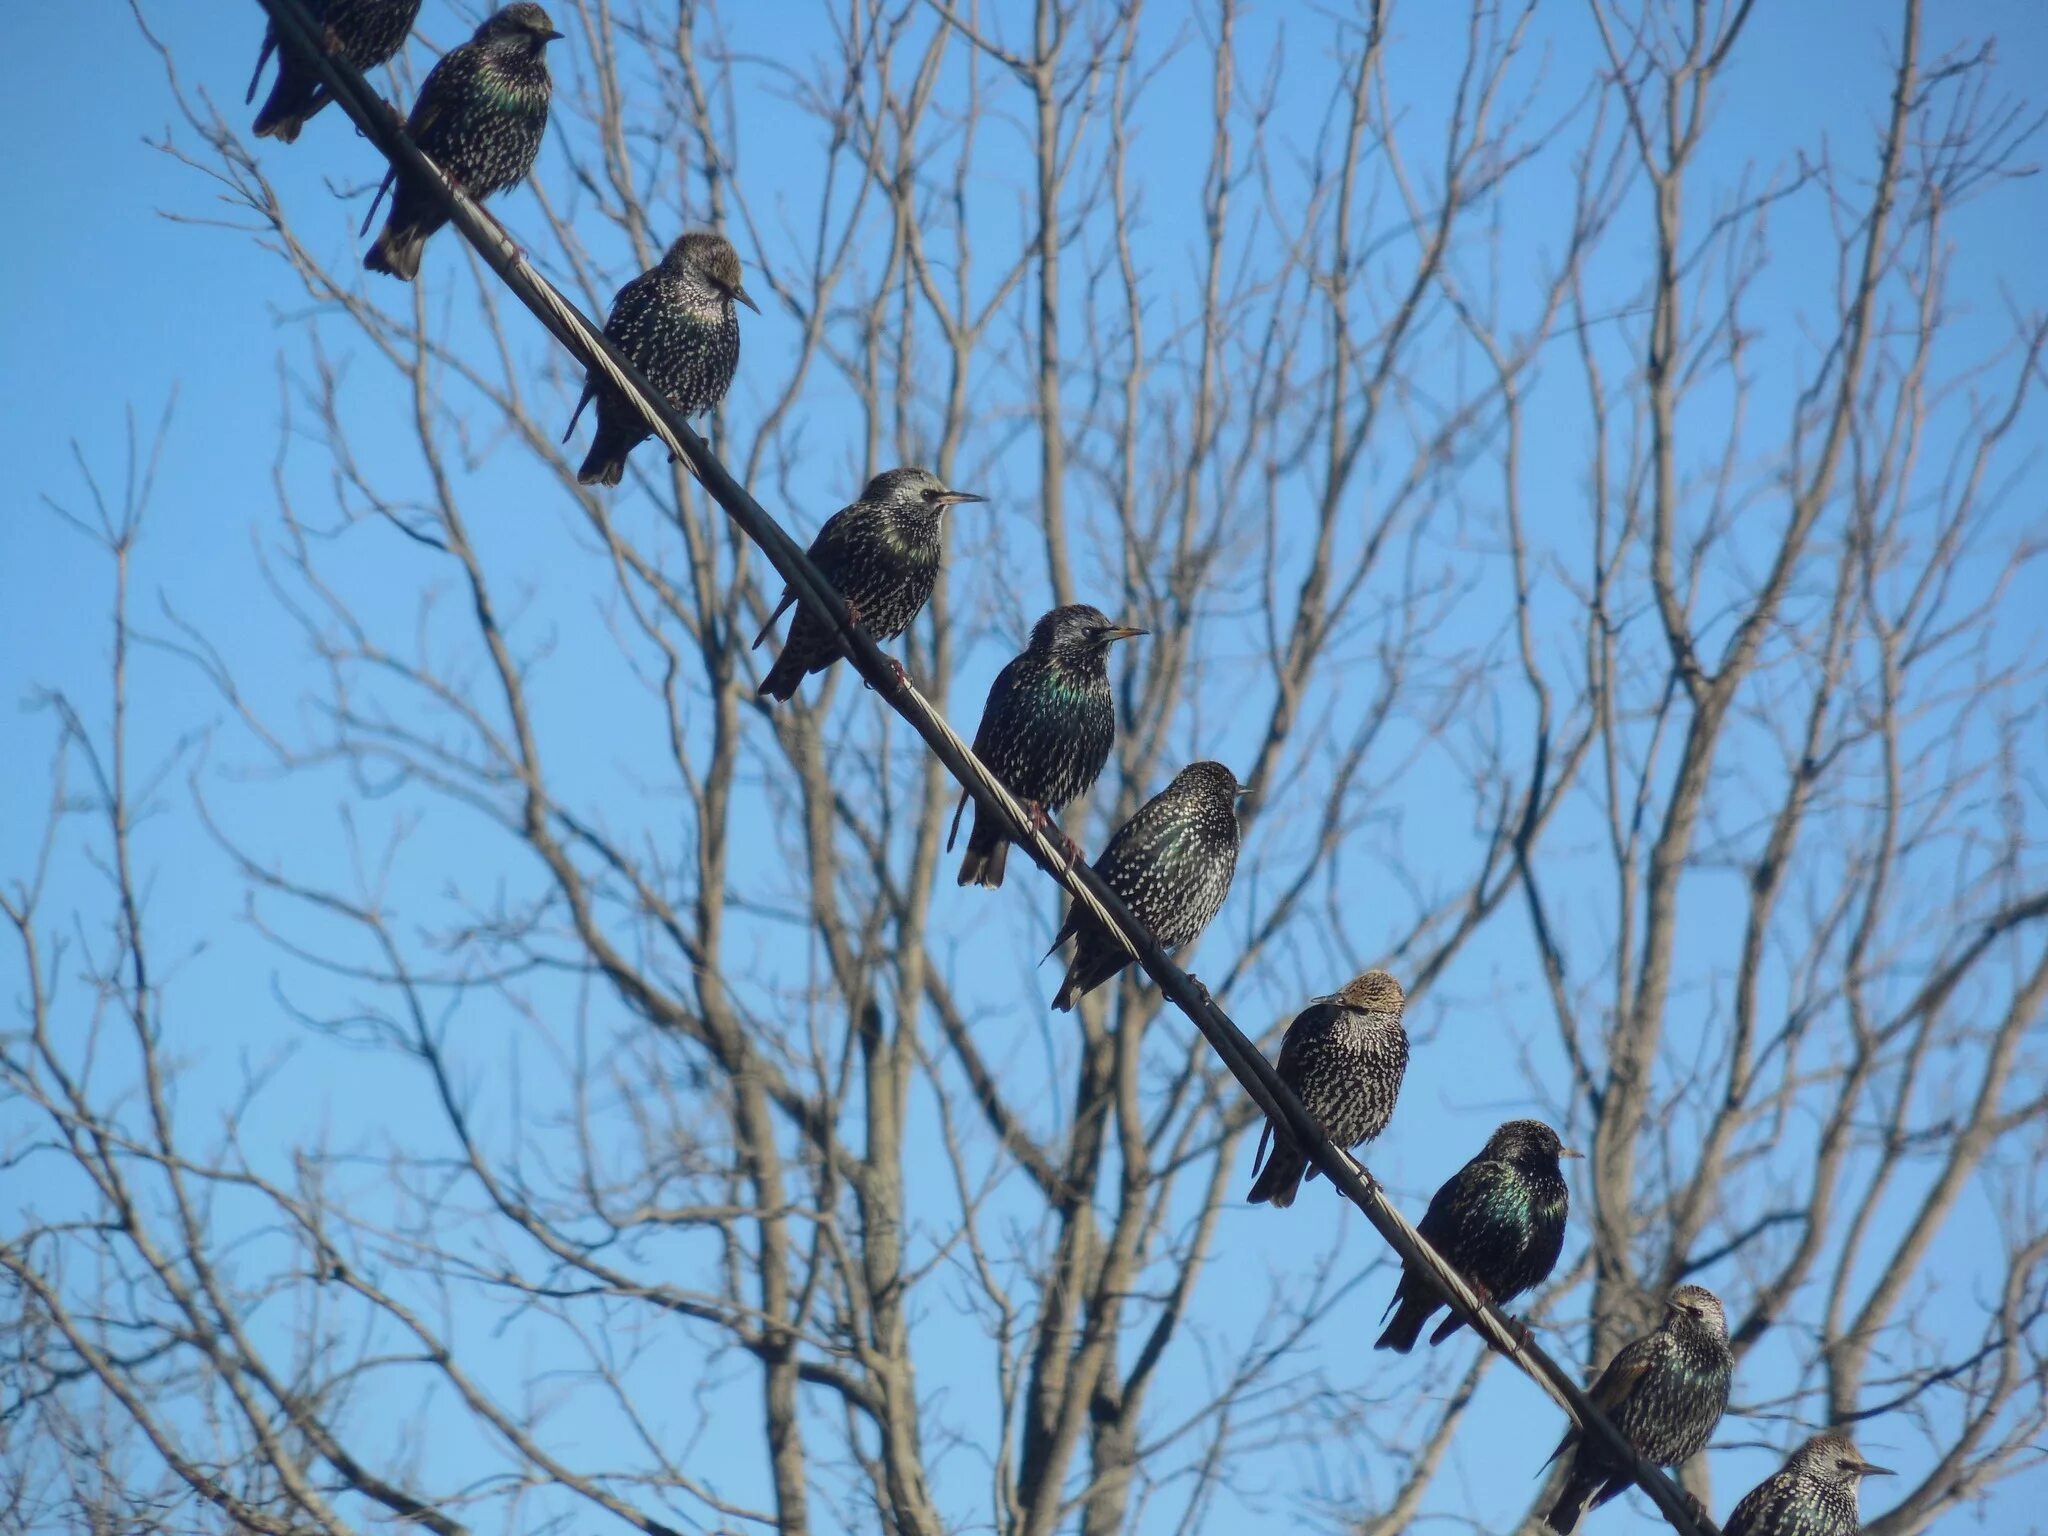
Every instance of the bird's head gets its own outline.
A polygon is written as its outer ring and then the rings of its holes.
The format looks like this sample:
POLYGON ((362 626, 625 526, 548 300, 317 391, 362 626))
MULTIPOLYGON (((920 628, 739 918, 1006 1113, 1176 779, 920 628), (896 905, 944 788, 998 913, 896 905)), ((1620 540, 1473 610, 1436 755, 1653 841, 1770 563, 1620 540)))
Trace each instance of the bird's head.
POLYGON ((1541 1120, 1518 1119, 1502 1123, 1490 1137, 1486 1147, 1487 1155, 1499 1160, 1545 1162, 1555 1165, 1560 1158, 1582 1158, 1582 1153, 1565 1147, 1558 1133, 1541 1120))
POLYGON ((1789 1470, 1850 1489, 1852 1493, 1862 1478, 1870 1476, 1895 1475, 1892 1470, 1866 1461, 1846 1434, 1831 1432, 1813 1436, 1796 1450, 1788 1462, 1789 1470))
POLYGON ((727 238, 715 231, 701 230, 686 232, 674 242, 663 259, 663 266, 670 271, 688 275, 723 296, 736 301, 759 313, 758 306, 742 287, 742 265, 736 250, 727 238))
POLYGON ((538 56, 548 43, 565 35, 556 30, 546 10, 531 0, 516 0, 488 17, 476 30, 474 41, 496 49, 525 52, 538 56))
POLYGON ((935 474, 922 468, 904 467, 884 471, 873 477, 862 492, 862 501, 900 512, 925 514, 936 518, 953 504, 984 502, 986 498, 977 494, 949 489, 935 474))
POLYGON ((1114 623, 1099 609, 1087 604, 1074 604, 1053 609, 1039 619, 1032 632, 1031 649, 1063 659, 1100 658, 1117 641, 1142 636, 1147 631, 1114 623))
POLYGON ((1199 761, 1182 769, 1169 787, 1170 792, 1210 800, 1220 800, 1235 812, 1236 803, 1249 792, 1248 787, 1240 784, 1233 772, 1224 765, 1213 761, 1199 761))
POLYGON ((1675 1328, 1702 1329, 1724 1342, 1728 1337, 1724 1308, 1718 1297, 1703 1287, 1688 1284, 1679 1286, 1672 1291, 1667 1301, 1666 1321, 1675 1328))
POLYGON ((1389 972, 1375 969, 1361 974, 1345 985, 1336 996, 1346 1006, 1365 1012, 1400 1014, 1405 1004, 1405 993, 1400 983, 1389 972))

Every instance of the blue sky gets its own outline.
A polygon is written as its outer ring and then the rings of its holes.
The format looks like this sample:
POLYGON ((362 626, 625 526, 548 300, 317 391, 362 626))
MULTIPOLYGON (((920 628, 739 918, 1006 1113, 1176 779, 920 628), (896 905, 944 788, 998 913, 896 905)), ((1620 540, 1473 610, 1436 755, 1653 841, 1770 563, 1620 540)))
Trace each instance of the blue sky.
MULTIPOLYGON (((99 552, 37 504, 39 494, 84 507, 71 440, 106 482, 119 485, 124 408, 147 436, 170 399, 176 409, 135 580, 141 619, 154 623, 161 603, 202 624, 262 707, 293 716, 314 679, 302 640, 265 588, 256 551, 274 538, 273 466, 312 508, 327 486, 322 459, 281 442, 281 348, 304 367, 303 295, 279 263, 244 234, 208 226, 222 211, 203 177, 151 146, 175 117, 160 65, 121 5, 95 0, 89 25, 69 6, 24 7, 0 65, 0 89, 20 152, 7 176, 15 236, 0 244, 0 273, 13 300, 0 315, 1 441, 14 493, 0 512, 0 693, 16 749, 0 757, 0 873, 24 867, 47 791, 46 717, 11 710, 45 685, 103 707, 108 569, 99 552)), ((291 966, 243 920, 245 887, 188 810, 187 771, 252 849, 345 871, 349 838, 333 816, 346 785, 275 784, 248 770, 259 759, 181 663, 156 654, 138 660, 137 756, 153 762, 209 724, 218 731, 178 759, 142 837, 159 953, 176 958, 172 1012, 206 1070, 200 1103, 252 1063, 296 1050, 287 1088, 240 1131, 271 1158, 308 1135, 367 1142, 426 1107, 376 1056, 305 1036, 284 1003, 334 1008, 347 990, 291 966)), ((1726 86, 1715 169, 1726 179, 1749 157, 1768 165, 1820 137, 1860 157, 1882 107, 1886 16, 1858 3, 1763 7, 1726 86)), ((514 467, 486 463, 466 479, 472 494, 501 499, 486 558, 559 634, 543 708, 560 770, 600 786, 657 743, 616 734, 620 680, 603 674, 586 589, 551 587, 544 578, 576 550, 569 512, 525 493, 514 467)), ((1427 1036, 1404 1102, 1438 1111, 1389 1140, 1373 1162, 1399 1189, 1427 1190, 1494 1121, 1528 1104, 1509 1053, 1473 1044, 1459 1001, 1536 1000, 1528 946, 1512 928, 1479 943, 1415 1024, 1427 1036)), ((1955 226, 1962 345, 1995 334, 2009 293, 2021 308, 2048 303, 2038 249, 2048 209, 2032 184, 1955 226)), ((330 195, 361 184, 372 157, 330 113, 292 153, 265 147, 262 163, 311 232, 337 253, 351 246, 362 204, 330 195)), ((184 77, 239 117, 258 31, 253 5, 152 6, 184 77)), ((1485 1508, 1513 1505, 1548 1443, 1500 1468, 1476 1449, 1509 1424, 1553 1422, 1531 1386, 1497 1370, 1445 1478, 1485 1508)), ((1057 1047, 1043 1022, 1002 1018, 1004 978, 1049 990, 1050 974, 1030 970, 1054 912, 1036 887, 1004 912, 1006 950, 973 1000, 1015 1036, 1007 1069, 1038 1072, 1057 1047)), ((2001 81, 2015 93, 2048 76, 2048 8, 2020 0, 1936 7, 1930 53, 1956 34, 1997 34, 2001 81)), ((1241 1210, 1209 1286, 1224 1296, 1298 1278, 1321 1245, 1241 1210)), ((418 912, 447 913, 445 871, 474 857, 476 829, 451 815, 422 824, 394 875, 396 897, 418 912)), ((360 538, 336 545, 334 567, 371 612, 399 624, 417 602, 427 563, 360 538)), ((859 442, 827 378, 813 400, 819 456, 795 475, 800 533, 838 500, 859 442)), ((969 590, 1001 618, 961 663, 952 710, 963 731, 1031 600, 969 569, 969 590)), ((1181 271, 1200 165, 1168 152, 1147 166, 1157 268, 1181 271)), ((1765 406, 1802 347, 1795 322, 1814 274, 1788 259, 1759 300, 1770 321, 1756 364, 1765 406)), ((1437 806, 1422 785, 1403 788, 1378 818, 1421 859, 1469 844, 1469 816, 1437 806)), ((1564 431, 1532 445, 1532 479, 1557 497, 1541 515, 1565 527, 1583 466, 1577 443, 1564 431)), ((1030 463, 968 444, 973 489, 1029 497, 1030 463)), ((776 165, 779 135, 807 131, 764 99, 743 117, 749 167, 776 165)), ((1270 1486, 1239 1491, 1252 1516, 1284 1510, 1321 1450, 1273 1464, 1270 1486)), ((1231 1003, 1248 1025, 1285 1010, 1307 980, 1269 971, 1231 1003)), ((1239 745, 1229 705, 1207 702, 1188 733, 1218 756, 1239 745)), ((747 1436, 710 1427, 698 1447, 704 1462, 744 1467, 756 1452, 747 1436)), ((1769 1457, 1742 1452, 1717 1459, 1717 1503, 1761 1475, 1769 1457)), ((1205 83, 1185 68, 1162 76, 1154 111, 1200 106, 1205 83)), ((1352 1274, 1380 1251, 1355 1217, 1339 1228, 1340 1273, 1352 1274)), ((773 310, 745 330, 750 356, 788 348, 791 323, 773 310)), ((980 914, 942 899, 947 948, 970 954, 980 914)), ((1361 1321, 1323 1337, 1342 1349, 1377 1316, 1385 1278, 1364 1281, 1361 1321)), ((370 448, 397 429, 358 388, 350 403, 370 448)), ((489 1358, 508 1382, 535 1368, 515 1332, 489 1358)), ((768 947, 763 968, 795 984, 805 977, 800 946, 768 947)), ((1794 253, 1816 242, 1819 226, 1788 214, 1772 243, 1794 253)), ((52 907, 93 900, 95 876, 70 868, 52 907)), ((429 0, 422 23, 438 41, 457 35, 448 0, 429 0)), ((481 1108, 496 1132, 516 1137, 515 1104, 487 1094, 481 1108)), ((428 258, 445 291, 468 279, 438 243, 428 258)), ((1914 1443, 1878 1434, 1871 1454, 1910 1467, 1914 1443)), ((1602 1518, 1614 1535, 1651 1526, 1641 1505, 1602 1518)), ((773 43, 774 7, 762 7, 739 40, 773 43)), ((759 200, 801 206, 806 169, 759 200)), ((2024 1517, 2017 1483, 1995 1504, 1990 1523, 2024 1517)), ((551 355, 536 327, 521 342, 537 376, 551 355)), ((1424 63, 1406 83, 1422 111, 1436 87, 1424 63)), ((1957 1218, 1964 1242, 1987 1236, 1988 1209, 1957 1218)), ((390 809, 363 805, 361 827, 372 845, 390 809)), ((523 192, 500 207, 510 222, 538 216, 523 192)), ((611 1426, 569 1419, 564 1438, 603 1436, 611 1426)), ((1588 38, 1560 25, 1564 66, 1588 38)), ((1273 7, 1252 16, 1252 37, 1285 17, 1273 7)), ((1421 37, 1431 21, 1411 3, 1403 23, 1421 37)), ((438 1438, 432 1454, 458 1465, 462 1449, 438 1438)), ((549 1068, 523 1061, 517 1074, 543 1084, 549 1068)), ((952 1322, 935 1312, 926 1323, 941 1342, 952 1322)), ((1003 540, 994 520, 962 536, 1003 540)), ((963 1391, 940 1366, 928 1387, 963 1391)), ((2039 507, 2037 477, 2015 499, 2039 507)))

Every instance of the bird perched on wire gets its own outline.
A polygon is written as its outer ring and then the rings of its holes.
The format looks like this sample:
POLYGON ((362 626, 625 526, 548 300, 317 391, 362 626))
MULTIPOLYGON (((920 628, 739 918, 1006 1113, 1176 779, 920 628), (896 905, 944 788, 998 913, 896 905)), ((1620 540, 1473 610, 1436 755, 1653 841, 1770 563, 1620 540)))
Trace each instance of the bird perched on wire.
MULTIPOLYGON (((1482 1151, 1436 1191, 1418 1228, 1420 1235, 1474 1286, 1482 1298, 1501 1306, 1548 1278, 1561 1253, 1568 1209, 1568 1191, 1559 1160, 1582 1155, 1565 1147, 1556 1132, 1542 1121, 1519 1119, 1506 1122, 1493 1133, 1482 1151)), ((1414 1347, 1424 1323, 1447 1302, 1425 1272, 1407 1265, 1388 1308, 1396 1314, 1374 1346, 1406 1353, 1414 1347)), ((1440 1344, 1464 1323, 1454 1311, 1431 1333, 1431 1345, 1440 1344)))
POLYGON ((1724 1536, 1857 1536, 1861 1529, 1857 1490, 1863 1477, 1893 1475, 1891 1469, 1866 1462, 1846 1434, 1826 1433, 1811 1437, 1793 1453, 1782 1468, 1741 1498, 1722 1530, 1724 1536))
MULTIPOLYGON (((1392 1118, 1410 1052, 1402 1018, 1405 996, 1396 978, 1380 969, 1357 976, 1336 994, 1315 999, 1289 1024, 1282 1039, 1276 1071, 1333 1143, 1348 1150, 1364 1145, 1384 1131, 1392 1118)), ((1277 1209, 1292 1206, 1304 1177, 1313 1178, 1319 1172, 1281 1124, 1270 1121, 1262 1132, 1255 1163, 1255 1181, 1246 1199, 1251 1203, 1271 1202, 1277 1209)))
MULTIPOLYGON (((324 31, 323 44, 327 52, 364 74, 393 58, 408 37, 421 7, 421 0, 308 0, 307 8, 324 31)), ((294 143, 305 123, 325 107, 331 99, 310 61, 295 47, 282 44, 274 21, 267 25, 261 50, 244 101, 252 101, 266 63, 274 52, 279 54, 278 74, 252 128, 256 137, 274 137, 282 144, 294 143)))
MULTIPOLYGON (((1673 1469, 1703 1450, 1728 1403, 1733 1366, 1723 1306, 1713 1293, 1694 1284, 1673 1289, 1660 1327, 1618 1350, 1590 1391, 1590 1399, 1646 1462, 1673 1469)), ((1575 1427, 1567 1431, 1550 1461, 1576 1447, 1564 1486, 1545 1521, 1558 1536, 1568 1536, 1585 1512, 1606 1503, 1635 1483, 1634 1468, 1618 1466, 1600 1442, 1575 1427)))
MULTIPOLYGON (((723 234, 695 230, 677 238, 657 265, 619 289, 603 331, 680 414, 691 417, 711 411, 723 400, 735 374, 741 345, 735 303, 760 311, 744 289, 739 255, 723 234)), ((607 376, 593 367, 564 437, 565 442, 593 395, 597 402, 595 438, 577 476, 581 484, 619 485, 629 453, 650 435, 639 412, 611 387, 607 376)))
MULTIPOLYGON (((1168 952, 1191 946, 1220 908, 1232 878, 1241 843, 1236 801, 1247 792, 1226 766, 1204 760, 1185 767, 1166 788, 1145 804, 1117 831, 1092 868, 1168 952)), ((1072 937, 1076 942, 1072 959, 1053 1004, 1054 1011, 1070 1011, 1078 999, 1116 976, 1132 960, 1118 939, 1106 932, 1078 901, 1072 905, 1048 955, 1072 937)))
MULTIPOLYGON (((1104 768, 1115 737, 1115 712, 1107 671, 1107 654, 1113 643, 1145 634, 1143 630, 1114 624, 1100 609, 1078 603, 1054 609, 1037 620, 1027 648, 1000 671, 990 689, 973 744, 974 753, 1033 816, 1035 825, 1088 791, 1104 768)), ((1000 887, 1009 843, 999 819, 977 807, 957 884, 1000 887)), ((951 850, 970 794, 963 790, 946 847, 951 850)))
MULTIPOLYGON (((429 71, 405 127, 409 136, 443 173, 477 201, 517 185, 533 169, 547 124, 553 82, 544 56, 547 44, 562 37, 541 5, 519 0, 494 13, 479 25, 470 41, 451 50, 429 71)), ((434 190, 400 177, 387 222, 365 259, 366 268, 408 281, 416 277, 424 244, 449 218, 434 190)), ((396 174, 395 166, 377 195, 380 199, 396 174)))
MULTIPOLYGON (((877 641, 892 640, 905 632, 931 596, 940 566, 942 516, 951 505, 986 501, 979 495, 948 489, 932 472, 919 468, 897 468, 873 476, 857 500, 828 519, 809 547, 809 558, 843 598, 853 620, 877 641)), ((758 650, 784 611, 797 602, 797 610, 778 658, 758 688, 758 695, 785 701, 793 697, 805 676, 823 671, 843 653, 827 616, 797 601, 794 589, 786 586, 776 607, 752 644, 758 650)))

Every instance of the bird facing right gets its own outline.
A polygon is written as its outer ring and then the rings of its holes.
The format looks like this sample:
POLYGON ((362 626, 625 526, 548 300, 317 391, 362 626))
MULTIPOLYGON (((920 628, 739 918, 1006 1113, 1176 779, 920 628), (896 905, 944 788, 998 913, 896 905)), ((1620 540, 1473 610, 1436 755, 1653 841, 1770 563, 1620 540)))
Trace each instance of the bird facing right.
MULTIPOLYGON (((1185 767, 1165 789, 1145 804, 1117 831, 1092 868, 1168 952, 1191 946, 1220 908, 1234 874, 1241 838, 1236 802, 1245 792, 1230 769, 1219 763, 1204 760, 1185 767)), ((1053 1004, 1054 1011, 1070 1011, 1082 996, 1115 977, 1132 959, 1118 940, 1103 930, 1077 901, 1072 904, 1048 954, 1072 937, 1076 942, 1072 959, 1053 1004)))
MULTIPOLYGON (((1115 642, 1143 635, 1143 630, 1115 624, 1101 610, 1083 603, 1053 609, 1036 622, 1027 648, 1000 671, 990 689, 973 744, 974 753, 1014 796, 1041 812, 1057 812, 1088 791, 1104 768, 1115 739, 1115 711, 1107 669, 1108 651, 1115 642)), ((999 819, 977 807, 957 884, 1000 887, 1009 843, 999 819)), ((950 852, 969 795, 963 791, 947 846, 950 852)))
MULTIPOLYGON (((741 346, 735 303, 760 311, 743 286, 739 254, 721 233, 693 230, 676 239, 656 266, 620 288, 603 330, 669 404, 686 417, 710 412, 723 400, 736 371, 741 346)), ((592 369, 563 441, 594 395, 597 402, 597 427, 591 447, 578 473, 579 484, 620 484, 629 452, 650 435, 638 411, 611 387, 603 372, 592 369)))
MULTIPOLYGON (((1550 1275, 1562 1250, 1568 1208, 1568 1192, 1559 1159, 1582 1155, 1565 1148, 1557 1132, 1539 1120, 1517 1119, 1502 1124, 1481 1151, 1435 1193, 1417 1231, 1488 1300, 1500 1306, 1539 1284, 1550 1275)), ((1389 1306, 1399 1309, 1374 1346, 1406 1353, 1414 1347, 1423 1325, 1446 1302, 1424 1272, 1407 1265, 1389 1306)), ((1431 1344, 1438 1344, 1464 1324, 1454 1311, 1431 1334, 1431 1344)))
MULTIPOLYGON (((421 9, 421 0, 313 0, 309 7, 314 20, 323 27, 328 51, 363 74, 389 61, 406 41, 421 9)), ((255 137, 275 137, 282 145, 294 143, 305 123, 332 100, 310 62, 294 47, 281 45, 276 27, 269 23, 245 100, 252 101, 264 67, 273 52, 279 52, 278 74, 252 128, 255 137)))
MULTIPOLYGON (((1381 969, 1358 975, 1335 995, 1315 999, 1287 1026, 1275 1070, 1333 1143, 1349 1151, 1375 1139, 1391 1121, 1407 1064, 1410 1045, 1401 1019, 1406 999, 1398 980, 1381 969)), ((1303 1181, 1319 1172, 1282 1125, 1270 1121, 1262 1133, 1255 1161, 1255 1181, 1246 1199, 1251 1203, 1271 1202, 1277 1209, 1291 1206, 1303 1181)))
POLYGON ((1857 1487, 1865 1476, 1892 1475, 1891 1470, 1865 1461, 1847 1435, 1827 1432, 1810 1438, 1793 1453, 1782 1468, 1741 1498, 1723 1529, 1723 1536, 1856 1536, 1861 1529, 1857 1487))
MULTIPOLYGON (((876 641, 892 640, 907 630, 934 591, 940 566, 942 517, 951 505, 985 501, 980 495, 947 489, 937 476, 922 468, 897 468, 873 476, 856 501, 828 518, 808 549, 809 558, 842 597, 854 622, 876 641)), ((805 676, 822 672, 843 654, 828 617, 798 602, 793 588, 785 587, 777 606, 752 643, 758 650, 784 611, 797 602, 797 610, 780 653, 756 692, 761 696, 786 701, 793 697, 805 676)))
MULTIPOLYGON (((1656 1330, 1624 1346, 1611 1360, 1588 1395, 1645 1462, 1675 1468, 1703 1450, 1728 1403, 1733 1367, 1723 1306, 1710 1290, 1683 1284, 1671 1291, 1664 1319, 1656 1330)), ((1604 1504, 1634 1484, 1634 1469, 1617 1465, 1596 1438, 1584 1437, 1576 1427, 1567 1431, 1550 1461, 1577 1447, 1564 1486, 1545 1521, 1558 1536, 1568 1536, 1586 1511, 1604 1504)))
MULTIPOLYGON (((469 41, 449 51, 429 72, 405 126, 415 145, 474 200, 517 186, 529 174, 537 158, 548 120, 553 82, 544 56, 547 43, 560 38, 544 8, 528 0, 516 0, 484 20, 469 41)), ((449 217, 433 190, 400 176, 386 224, 365 259, 365 267, 409 282, 417 276, 424 245, 449 217)))

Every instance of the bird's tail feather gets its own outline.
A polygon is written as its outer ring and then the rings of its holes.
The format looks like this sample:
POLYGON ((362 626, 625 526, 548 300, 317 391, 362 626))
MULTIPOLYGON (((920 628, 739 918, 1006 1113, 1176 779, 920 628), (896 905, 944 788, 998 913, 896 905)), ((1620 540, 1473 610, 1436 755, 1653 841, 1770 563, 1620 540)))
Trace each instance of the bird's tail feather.
POLYGON ((757 696, 766 697, 785 702, 793 698, 807 671, 789 644, 785 643, 783 650, 759 686, 757 696))
POLYGON ((593 444, 578 472, 578 483, 586 485, 618 486, 622 481, 626 462, 625 455, 610 451, 606 444, 593 444))
POLYGON ((572 434, 581 415, 595 394, 595 379, 587 379, 582 393, 561 439, 566 444, 572 434))
POLYGON ((1430 1342, 1432 1346, 1439 1345, 1465 1325, 1465 1319, 1455 1311, 1451 1311, 1447 1316, 1431 1333, 1430 1342))
POLYGON ((278 45, 274 27, 267 25, 263 43, 245 94, 245 105, 252 102, 264 68, 278 45))
POLYGON ((395 220, 387 224, 364 259, 366 269, 391 275, 402 281, 413 281, 417 276, 425 243, 430 232, 413 225, 399 226, 395 220))
POLYGON ((978 807, 957 881, 960 886, 979 885, 988 888, 1000 888, 1004 877, 1009 842, 998 831, 985 831, 981 813, 978 807))
POLYGON ((1597 1480, 1589 1483, 1575 1473, 1562 1490, 1545 1518, 1545 1524, 1559 1536, 1570 1536, 1588 1507, 1589 1500, 1597 1484, 1597 1480))
POLYGON ((1390 1349, 1406 1355, 1415 1347, 1422 1328, 1440 1302, 1421 1285, 1411 1289, 1409 1280, 1404 1276, 1404 1282, 1397 1293, 1398 1311, 1374 1345, 1374 1349, 1390 1349))
POLYGON ((1292 1143, 1276 1136, 1270 1158, 1259 1172, 1247 1196, 1248 1203, 1270 1202, 1277 1208, 1287 1208, 1293 1203, 1309 1165, 1308 1160, 1292 1143))
POLYGON ((255 120, 252 131, 257 138, 269 137, 285 145, 295 143, 303 127, 306 114, 275 113, 268 106, 255 120))

